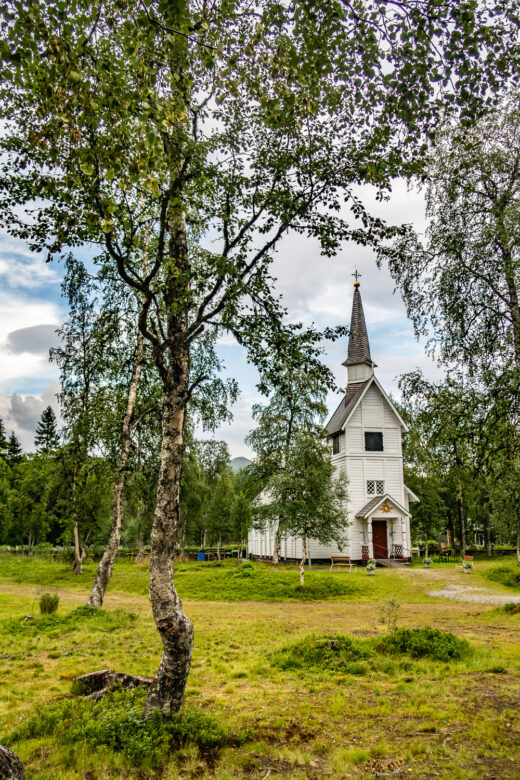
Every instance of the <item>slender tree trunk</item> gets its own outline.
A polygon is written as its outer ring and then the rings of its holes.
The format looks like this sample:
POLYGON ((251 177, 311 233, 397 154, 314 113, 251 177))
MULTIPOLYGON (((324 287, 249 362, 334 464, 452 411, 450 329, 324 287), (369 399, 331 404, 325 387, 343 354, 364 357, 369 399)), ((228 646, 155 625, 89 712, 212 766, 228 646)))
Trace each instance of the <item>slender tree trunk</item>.
POLYGON ((239 541, 238 545, 237 556, 237 563, 239 566, 242 562, 242 541, 239 541))
POLYGON ((492 554, 491 549, 491 529, 490 514, 487 508, 484 511, 482 518, 484 530, 484 535, 485 551, 487 556, 491 557, 492 554))
POLYGON ((180 553, 179 557, 181 562, 184 563, 186 559, 185 550, 185 528, 184 523, 180 530, 179 541, 180 553))
POLYGON ((302 558, 299 565, 300 585, 304 587, 304 582, 305 570, 304 566, 307 559, 307 537, 305 533, 302 538, 302 558))
POLYGON ((123 513, 125 478, 126 469, 131 452, 132 422, 144 357, 144 336, 139 330, 138 335, 134 368, 128 391, 127 404, 121 427, 121 447, 118 466, 118 475, 114 487, 112 526, 107 545, 97 569, 96 575, 88 601, 88 606, 100 608, 104 599, 105 593, 111 578, 115 559, 119 547, 123 522, 123 513))
POLYGON ((137 541, 138 547, 138 554, 136 558, 136 562, 141 562, 144 558, 144 542, 142 530, 139 530, 138 535, 137 541))
POLYGON ((519 519, 517 527, 516 546, 517 559, 520 564, 520 521, 519 519))
POLYGON ((279 519, 277 525, 275 535, 273 555, 273 563, 278 564, 280 559, 281 545, 281 523, 279 519))
POLYGON ((74 466, 72 485, 73 522, 74 552, 74 559, 73 568, 74 574, 78 575, 82 573, 82 567, 85 556, 84 551, 81 549, 79 535, 79 526, 77 508, 77 466, 74 466))
POLYGON ((221 538, 219 535, 217 542, 217 558, 220 563, 221 560, 221 554, 220 550, 221 546, 221 538))
POLYGON ((173 578, 176 529, 179 517, 179 494, 182 468, 183 438, 185 418, 185 400, 173 389, 165 395, 163 411, 161 456, 155 513, 151 537, 150 578, 149 594, 155 622, 161 638, 163 647, 162 659, 155 679, 149 690, 146 706, 146 710, 158 709, 165 713, 178 711, 181 705, 191 661, 193 641, 193 626, 188 617, 184 614, 181 601, 176 591, 173 578))
POLYGON ((207 531, 208 530, 204 529, 202 541, 202 547, 204 548, 206 547, 207 535, 207 531))
POLYGON ((425 544, 425 557, 428 558, 429 556, 429 542, 427 537, 425 544))
POLYGON ((461 537, 461 554, 464 556, 466 553, 466 528, 465 515, 462 492, 462 487, 460 484, 459 487, 457 498, 458 513, 460 529, 461 537))

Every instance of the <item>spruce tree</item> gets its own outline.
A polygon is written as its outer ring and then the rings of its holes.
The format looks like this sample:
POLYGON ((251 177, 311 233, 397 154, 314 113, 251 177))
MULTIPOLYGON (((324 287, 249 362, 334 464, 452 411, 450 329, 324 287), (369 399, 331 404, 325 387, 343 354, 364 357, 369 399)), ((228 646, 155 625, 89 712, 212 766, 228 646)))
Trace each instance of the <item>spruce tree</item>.
POLYGON ((34 442, 37 452, 46 454, 58 448, 59 444, 59 438, 55 413, 49 405, 42 413, 36 429, 34 442))
POLYGON ((0 457, 5 457, 7 452, 8 441, 7 439, 5 427, 2 418, 0 418, 0 457))
POLYGON ((22 458, 23 452, 20 442, 13 431, 12 431, 7 444, 7 460, 12 463, 16 463, 20 462, 22 458))

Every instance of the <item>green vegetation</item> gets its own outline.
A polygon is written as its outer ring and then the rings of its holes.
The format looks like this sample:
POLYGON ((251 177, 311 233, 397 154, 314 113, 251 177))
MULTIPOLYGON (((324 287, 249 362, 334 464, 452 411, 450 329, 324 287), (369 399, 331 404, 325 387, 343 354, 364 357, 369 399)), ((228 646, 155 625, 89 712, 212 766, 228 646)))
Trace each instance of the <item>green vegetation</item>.
POLYGON ((500 583, 508 587, 516 589, 520 589, 520 564, 517 562, 511 562, 490 568, 486 570, 485 575, 491 581, 500 583))
POLYGON ((59 603, 59 596, 56 594, 52 595, 48 593, 44 593, 40 598, 39 607, 40 605, 40 612, 42 615, 55 613, 57 611, 59 603))
POLYGON ((325 669, 333 671, 348 672, 351 666, 351 662, 367 658, 374 654, 373 645, 366 641, 357 641, 345 635, 332 635, 318 636, 312 635, 296 642, 285 646, 273 653, 270 660, 273 665, 283 670, 304 669, 325 669))
POLYGON ((9 735, 8 743, 12 744, 24 739, 33 739, 37 737, 53 737, 59 742, 73 744, 85 742, 90 748, 108 747, 122 754, 134 764, 153 767, 165 761, 171 750, 190 743, 196 745, 202 751, 213 750, 223 746, 228 739, 227 732, 215 719, 199 710, 186 709, 163 720, 158 716, 147 718, 143 717, 143 708, 146 696, 146 689, 138 688, 128 691, 115 687, 99 701, 95 702, 81 697, 57 701, 36 712, 9 735))
POLYGON ((370 659, 378 654, 387 653, 394 655, 409 656, 414 659, 427 658, 437 661, 461 660, 470 654, 471 646, 466 640, 462 640, 451 633, 432 628, 409 628, 395 630, 380 639, 354 639, 345 635, 310 636, 284 647, 272 654, 270 660, 273 665, 284 670, 304 669, 327 670, 344 673, 359 674, 368 671, 368 667, 351 662, 370 659))
MULTIPOLYGON (((192 666, 182 715, 162 725, 141 720, 143 692, 115 692, 99 703, 69 694, 75 677, 104 668, 131 674, 154 675, 161 651, 146 595, 147 566, 118 559, 103 610, 85 608, 93 563, 88 563, 83 575, 75 577, 69 566, 50 560, 0 555, 0 743, 8 739, 26 767, 28 780, 122 780, 194 780, 201 777, 229 780, 264 778, 271 766, 281 780, 307 780, 314 777, 365 779, 406 765, 415 779, 430 780, 433 770, 444 780, 483 780, 485 765, 507 780, 517 780, 520 726, 516 713, 520 707, 520 622, 502 609, 429 597, 427 591, 466 581, 461 570, 445 565, 403 571, 380 569, 376 578, 314 570, 306 575, 306 591, 314 581, 345 584, 349 593, 318 602, 296 599, 250 600, 251 591, 269 586, 280 593, 298 583, 298 570, 258 563, 191 563, 179 566, 177 577, 187 613, 197 626, 192 666), (434 627, 444 638, 449 630, 475 650, 459 660, 438 661, 428 657, 413 657, 413 644, 394 654, 379 647, 404 630, 423 637, 434 627), (44 591, 60 594, 60 605, 56 614, 38 617, 38 600, 44 591), (214 592, 228 592, 232 587, 244 600, 216 601, 214 592), (399 630, 393 632, 397 602, 399 630), (288 646, 297 650, 277 653, 288 646)), ((491 564, 481 562, 472 576, 472 586, 505 591, 482 576, 491 564)))
POLYGON ((421 658, 428 658, 438 661, 460 660, 470 654, 471 648, 468 642, 460 639, 451 633, 434 628, 426 627, 417 629, 404 628, 398 629, 381 639, 378 644, 378 650, 398 655, 406 654, 416 659, 421 658))
POLYGON ((17 619, 13 618, 3 621, 3 626, 6 631, 15 634, 33 635, 52 632, 53 636, 75 631, 85 628, 92 632, 110 632, 131 627, 136 622, 137 618, 135 614, 122 610, 107 611, 86 606, 80 606, 65 615, 50 614, 38 619, 26 620, 25 618, 17 619))
MULTIPOLYGON (((264 565, 245 562, 239 566, 234 558, 219 562, 193 562, 176 565, 175 580, 181 597, 199 600, 220 601, 274 601, 297 600, 315 601, 324 599, 350 597, 359 591, 359 584, 343 572, 331 575, 323 571, 308 572, 305 587, 300 587, 296 573, 286 568, 274 571, 264 565)), ((68 566, 40 558, 36 559, 11 555, 0 555, 0 576, 13 582, 49 586, 54 584, 73 589, 83 589, 89 586, 95 570, 95 565, 92 561, 85 564, 83 574, 78 578, 68 566)), ((148 566, 119 560, 114 573, 114 589, 128 593, 146 595, 148 591, 148 566)))

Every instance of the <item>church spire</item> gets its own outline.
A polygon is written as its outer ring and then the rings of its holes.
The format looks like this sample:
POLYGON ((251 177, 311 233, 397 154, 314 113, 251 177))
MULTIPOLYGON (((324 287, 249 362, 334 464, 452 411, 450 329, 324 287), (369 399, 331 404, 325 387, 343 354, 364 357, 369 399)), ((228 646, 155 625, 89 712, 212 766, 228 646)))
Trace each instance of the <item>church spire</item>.
POLYGON ((372 360, 370 352, 370 348, 360 291, 359 275, 356 269, 355 275, 354 290, 348 348, 348 355, 343 364, 348 368, 348 384, 365 381, 373 375, 373 369, 375 365, 372 360))

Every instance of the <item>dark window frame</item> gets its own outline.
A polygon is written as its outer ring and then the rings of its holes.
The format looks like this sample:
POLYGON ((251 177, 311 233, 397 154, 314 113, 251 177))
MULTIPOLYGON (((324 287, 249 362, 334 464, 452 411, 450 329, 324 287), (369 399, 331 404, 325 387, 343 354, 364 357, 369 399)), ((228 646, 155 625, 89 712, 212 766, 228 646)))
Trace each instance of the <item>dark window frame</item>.
POLYGON ((332 435, 332 453, 335 454, 339 454, 340 452, 340 438, 341 434, 340 433, 336 433, 332 435))
POLYGON ((383 432, 375 431, 365 431, 364 435, 365 441, 365 451, 372 452, 379 452, 384 451, 383 432))

